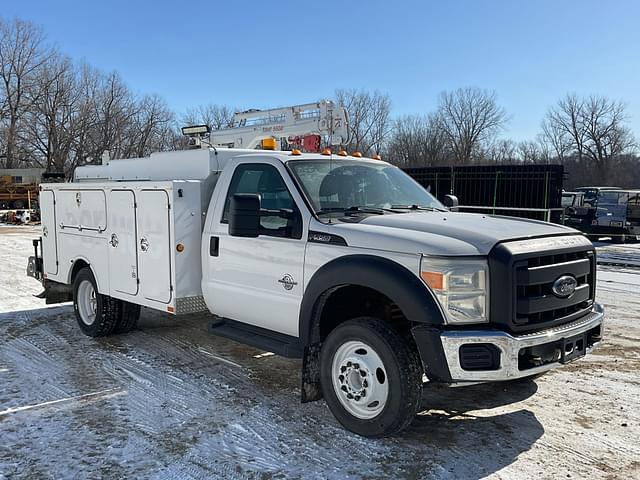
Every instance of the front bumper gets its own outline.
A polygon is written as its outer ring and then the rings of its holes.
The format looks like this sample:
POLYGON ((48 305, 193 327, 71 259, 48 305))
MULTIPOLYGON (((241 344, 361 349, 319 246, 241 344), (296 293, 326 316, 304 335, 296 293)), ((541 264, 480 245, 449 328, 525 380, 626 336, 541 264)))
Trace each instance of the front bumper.
POLYGON ((523 364, 523 356, 533 351, 548 349, 556 352, 566 339, 583 338, 585 342, 584 353, 588 353, 600 343, 602 338, 604 313, 602 307, 597 304, 591 312, 578 320, 567 324, 537 332, 517 336, 498 330, 474 330, 441 331, 440 338, 452 383, 469 382, 505 381, 535 375, 559 366, 563 363, 568 363, 572 358, 568 355, 566 361, 563 351, 545 360, 538 361, 539 365, 523 364), (494 368, 489 370, 471 370, 463 368, 461 356, 462 347, 471 344, 492 344, 499 353, 499 360, 494 368))

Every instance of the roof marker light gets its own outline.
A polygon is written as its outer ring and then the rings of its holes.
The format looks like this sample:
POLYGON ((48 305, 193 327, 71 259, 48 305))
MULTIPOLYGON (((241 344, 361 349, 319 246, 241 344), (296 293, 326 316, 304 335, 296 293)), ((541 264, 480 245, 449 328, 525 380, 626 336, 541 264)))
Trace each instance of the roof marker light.
POLYGON ((291 152, 291 155, 296 156, 301 155, 301 151, 297 149, 293 149, 291 152))
POLYGON ((381 155, 379 153, 375 153, 377 154, 374 154, 371 158, 375 160, 381 160, 381 155))
POLYGON ((344 150, 340 150, 338 153, 339 156, 348 156, 348 153, 344 150))
POLYGON ((326 148, 322 150, 321 154, 324 155, 331 155, 332 152, 330 148, 326 148))
POLYGON ((353 157, 361 158, 362 157, 362 153, 358 151, 357 151, 352 154, 353 157))

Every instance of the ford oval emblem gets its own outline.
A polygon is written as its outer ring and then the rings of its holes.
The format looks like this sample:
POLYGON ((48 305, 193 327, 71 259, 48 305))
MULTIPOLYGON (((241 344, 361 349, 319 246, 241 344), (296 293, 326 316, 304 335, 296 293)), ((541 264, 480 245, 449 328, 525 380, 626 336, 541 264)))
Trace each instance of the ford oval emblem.
POLYGON ((560 298, 566 298, 572 295, 577 287, 577 282, 576 278, 570 275, 563 275, 555 280, 552 286, 552 291, 554 295, 560 298))

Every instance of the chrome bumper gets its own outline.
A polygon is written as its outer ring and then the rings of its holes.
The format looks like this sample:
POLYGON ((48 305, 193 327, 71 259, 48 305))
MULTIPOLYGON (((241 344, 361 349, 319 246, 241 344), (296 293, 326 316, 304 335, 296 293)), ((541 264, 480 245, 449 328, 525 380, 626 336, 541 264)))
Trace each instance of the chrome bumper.
MULTIPOLYGON (((500 330, 452 331, 442 331, 440 337, 451 377, 453 383, 472 382, 505 381, 534 375, 551 369, 560 366, 561 362, 551 362, 541 366, 520 370, 518 365, 519 353, 523 348, 538 346, 558 341, 587 332, 596 327, 600 326, 602 335, 604 311, 601 305, 596 304, 592 312, 576 322, 529 334, 514 336, 500 330), (459 351, 462 345, 474 343, 492 344, 501 351, 499 368, 494 370, 472 371, 464 370, 461 366, 459 351)), ((597 342, 587 349, 587 354, 601 342, 597 342)))

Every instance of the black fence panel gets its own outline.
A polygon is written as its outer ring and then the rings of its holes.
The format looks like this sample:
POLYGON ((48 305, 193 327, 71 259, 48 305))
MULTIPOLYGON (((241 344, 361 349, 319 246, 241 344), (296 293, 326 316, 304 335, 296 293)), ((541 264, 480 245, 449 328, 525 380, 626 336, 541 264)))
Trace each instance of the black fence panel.
POLYGON ((445 195, 450 194, 457 196, 461 206, 485 207, 481 209, 466 209, 475 212, 514 216, 544 220, 548 218, 557 223, 561 221, 561 210, 550 211, 550 218, 548 209, 561 209, 564 169, 563 165, 492 165, 485 166, 429 167, 408 168, 404 170, 435 196, 442 201, 445 195), (522 209, 539 209, 542 211, 528 211, 522 209))

